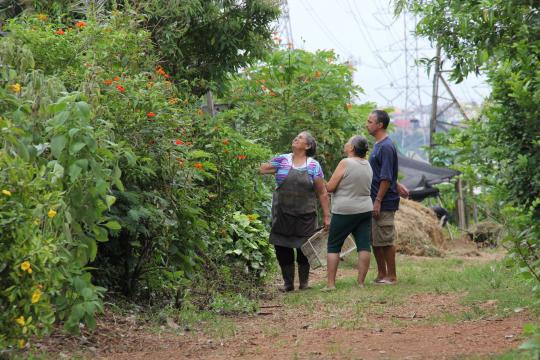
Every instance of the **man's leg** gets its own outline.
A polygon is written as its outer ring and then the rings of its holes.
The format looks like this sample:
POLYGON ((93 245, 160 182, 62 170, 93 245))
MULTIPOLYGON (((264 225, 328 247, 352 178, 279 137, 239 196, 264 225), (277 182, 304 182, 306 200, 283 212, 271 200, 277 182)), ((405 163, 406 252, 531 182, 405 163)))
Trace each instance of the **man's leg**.
POLYGON ((396 246, 392 245, 391 246, 387 246, 383 247, 384 251, 384 257, 387 267, 387 273, 385 279, 386 280, 393 282, 397 282, 396 267, 395 257, 396 253, 395 247, 396 246))
POLYGON ((384 247, 377 246, 373 246, 373 250, 377 265, 378 273, 376 278, 375 281, 381 280, 387 277, 387 267, 384 254, 384 247))

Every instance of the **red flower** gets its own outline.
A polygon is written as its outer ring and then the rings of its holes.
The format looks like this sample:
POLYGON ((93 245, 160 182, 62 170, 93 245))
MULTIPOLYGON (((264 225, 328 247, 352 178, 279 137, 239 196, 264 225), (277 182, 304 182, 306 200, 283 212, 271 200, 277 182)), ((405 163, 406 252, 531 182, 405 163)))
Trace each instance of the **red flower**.
POLYGON ((147 117, 151 118, 156 116, 157 115, 153 112, 148 112, 147 115, 147 117))
POLYGON ((108 79, 107 79, 102 82, 106 85, 110 85, 112 84, 112 80, 108 79))
POLYGON ((246 155, 239 155, 236 157, 240 160, 242 160, 246 159, 246 155))
POLYGON ((196 163, 195 162, 194 167, 198 169, 202 169, 203 167, 204 166, 200 163, 196 163))
POLYGON ((175 142, 176 145, 182 145, 185 143, 181 140, 177 139, 175 142))
POLYGON ((79 21, 75 23, 75 26, 79 28, 82 28, 86 26, 87 25, 86 22, 82 21, 79 21))
POLYGON ((57 30, 56 30, 55 34, 60 35, 64 35, 65 33, 63 29, 59 29, 57 30))
POLYGON ((125 88, 123 86, 119 85, 116 86, 116 87, 118 90, 119 91, 122 93, 125 93, 125 88))
POLYGON ((121 79, 117 76, 116 76, 112 79, 115 81, 119 81, 121 79))

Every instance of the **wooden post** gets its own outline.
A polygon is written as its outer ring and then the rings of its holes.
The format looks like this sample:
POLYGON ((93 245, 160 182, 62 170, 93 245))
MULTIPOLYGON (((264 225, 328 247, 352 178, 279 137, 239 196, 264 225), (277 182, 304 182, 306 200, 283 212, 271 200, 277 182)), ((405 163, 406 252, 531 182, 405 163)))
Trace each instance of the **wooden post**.
POLYGON ((463 195, 463 191, 462 180, 460 176, 459 176, 456 182, 456 192, 458 195, 457 201, 458 221, 459 227, 462 235, 467 229, 466 221, 465 216, 465 205, 463 195))
POLYGON ((209 91, 206 93, 207 106, 208 110, 208 112, 212 118, 213 117, 216 115, 214 104, 213 97, 211 90, 207 90, 209 91))

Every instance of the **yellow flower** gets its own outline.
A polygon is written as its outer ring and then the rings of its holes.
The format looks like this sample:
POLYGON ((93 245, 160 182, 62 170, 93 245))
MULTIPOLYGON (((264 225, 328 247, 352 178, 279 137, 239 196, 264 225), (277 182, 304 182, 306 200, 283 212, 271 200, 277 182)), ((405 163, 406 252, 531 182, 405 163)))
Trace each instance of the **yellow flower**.
POLYGON ((37 18, 42 21, 46 21, 48 18, 49 17, 45 14, 40 13, 40 14, 37 15, 37 18))
POLYGON ((21 316, 15 320, 20 326, 25 326, 26 322, 24 316, 21 316))
POLYGON ((4 190, 6 189, 2 190, 2 194, 6 196, 10 196, 13 194, 8 190, 4 190))
POLYGON ((37 289, 33 292, 31 301, 33 304, 38 302, 40 300, 41 296, 42 295, 41 290, 37 289))
POLYGON ((29 261, 24 261, 20 266, 23 271, 26 271, 31 270, 31 265, 29 261))
POLYGON ((18 342, 18 346, 20 349, 24 348, 26 343, 25 342, 23 339, 20 339, 18 342))
POLYGON ((32 268, 30 268, 26 271, 30 274, 32 274, 32 270, 33 272, 32 268))
POLYGON ((20 93, 22 87, 21 86, 19 83, 14 84, 10 85, 10 88, 12 92, 16 93, 20 93))
POLYGON ((251 214, 247 215, 247 216, 250 221, 252 221, 256 220, 258 216, 254 214, 251 214))
POLYGON ((47 214, 49 218, 54 218, 57 214, 58 213, 54 210, 52 209, 51 208, 47 214))

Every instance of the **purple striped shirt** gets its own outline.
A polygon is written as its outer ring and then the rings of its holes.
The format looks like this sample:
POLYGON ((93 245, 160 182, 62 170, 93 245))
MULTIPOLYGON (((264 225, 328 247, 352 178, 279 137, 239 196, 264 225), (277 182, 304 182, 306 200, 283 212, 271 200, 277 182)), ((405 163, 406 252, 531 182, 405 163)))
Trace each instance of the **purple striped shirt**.
MULTIPOLYGON (((276 182, 278 186, 282 184, 286 178, 289 172, 292 167, 292 153, 278 155, 269 162, 277 171, 275 175, 276 182)), ((324 175, 320 165, 317 161, 312 158, 307 158, 307 170, 312 182, 319 177, 324 179, 324 175)), ((295 169, 300 170, 306 170, 306 165, 301 167, 295 167, 295 169)))

